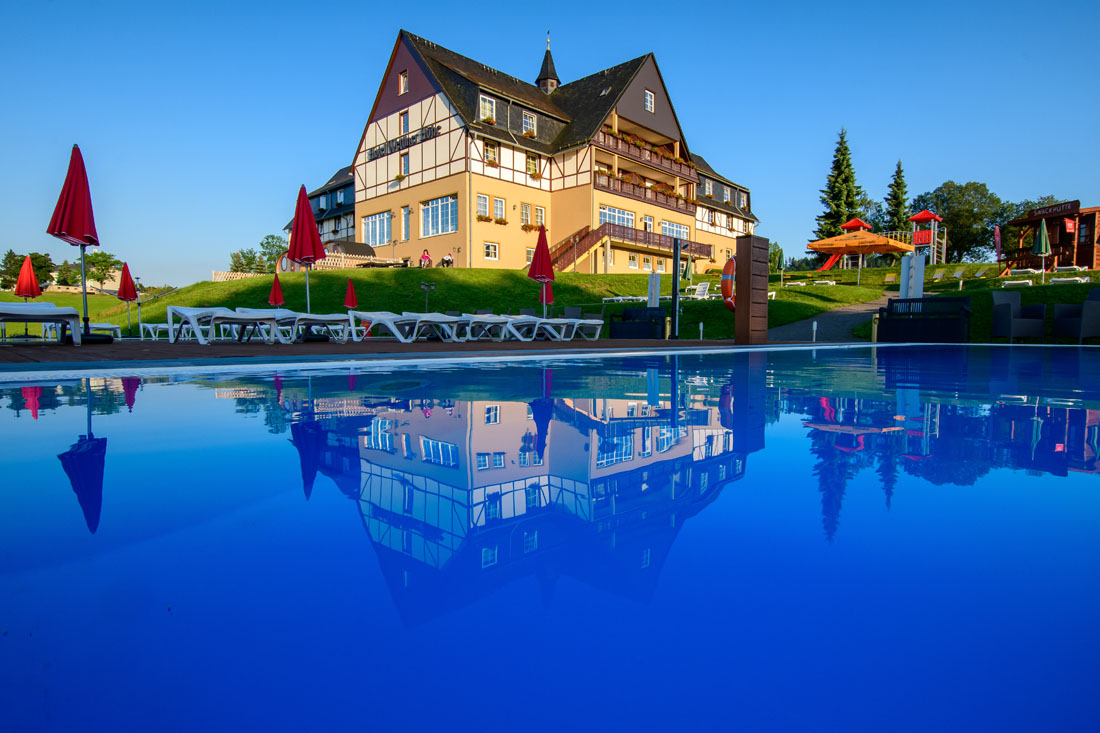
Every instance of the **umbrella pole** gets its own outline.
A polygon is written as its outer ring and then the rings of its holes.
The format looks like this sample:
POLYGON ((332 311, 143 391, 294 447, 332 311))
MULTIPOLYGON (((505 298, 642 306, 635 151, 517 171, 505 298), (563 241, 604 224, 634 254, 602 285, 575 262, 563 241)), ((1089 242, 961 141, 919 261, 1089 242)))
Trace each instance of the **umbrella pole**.
POLYGON ((546 318, 547 314, 546 293, 546 284, 544 281, 541 286, 542 288, 542 292, 543 318, 546 318))
POLYGON ((128 337, 132 336, 131 313, 130 308, 131 304, 127 300, 127 335, 128 337))
POLYGON ((310 313, 310 295, 309 278, 309 274, 311 266, 307 263, 305 270, 306 297, 307 303, 307 313, 310 313))
POLYGON ((143 341, 142 322, 140 296, 139 294, 139 298, 137 301, 137 305, 139 325, 139 338, 143 341))
MULTIPOLYGON (((29 338, 29 323, 25 321, 25 335, 24 333, 25 338, 29 338)), ((24 296, 24 300, 25 304, 28 303, 28 298, 24 296)))
POLYGON ((88 313, 87 290, 86 285, 86 276, 85 253, 86 245, 82 244, 80 246, 81 267, 82 287, 83 317, 83 334, 88 335, 90 332, 90 327, 88 313))
POLYGON ((87 423, 87 437, 90 439, 94 437, 92 433, 92 391, 90 385, 90 379, 86 379, 85 382, 87 393, 86 405, 87 405, 86 415, 87 423))

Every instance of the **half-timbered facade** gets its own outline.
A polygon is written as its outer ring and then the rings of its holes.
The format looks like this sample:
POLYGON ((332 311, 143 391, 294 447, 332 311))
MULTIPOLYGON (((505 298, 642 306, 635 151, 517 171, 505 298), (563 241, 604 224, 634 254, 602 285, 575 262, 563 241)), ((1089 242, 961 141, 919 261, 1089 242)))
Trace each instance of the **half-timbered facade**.
POLYGON ((698 272, 724 261, 736 235, 751 233, 756 222, 749 206, 748 190, 719 175, 690 151, 652 53, 567 84, 560 84, 548 48, 536 84, 529 84, 403 31, 399 35, 354 160, 355 210, 359 238, 385 255, 415 261, 425 249, 435 263, 450 252, 456 266, 518 269, 531 261, 540 225, 546 225, 555 269, 585 272, 672 272, 673 239, 681 239, 683 256, 698 272), (706 179, 729 188, 731 199, 700 202, 699 185, 706 179), (721 218, 700 211, 720 210, 721 218))

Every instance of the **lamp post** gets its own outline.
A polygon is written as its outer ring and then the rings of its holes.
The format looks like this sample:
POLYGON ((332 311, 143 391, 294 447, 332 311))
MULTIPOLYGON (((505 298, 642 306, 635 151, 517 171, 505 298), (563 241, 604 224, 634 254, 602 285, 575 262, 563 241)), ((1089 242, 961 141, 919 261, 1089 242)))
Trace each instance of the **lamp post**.
POLYGON ((427 313, 428 311, 428 294, 435 289, 435 282, 429 282, 421 281, 420 284, 421 289, 424 290, 425 296, 425 301, 424 312, 427 313))

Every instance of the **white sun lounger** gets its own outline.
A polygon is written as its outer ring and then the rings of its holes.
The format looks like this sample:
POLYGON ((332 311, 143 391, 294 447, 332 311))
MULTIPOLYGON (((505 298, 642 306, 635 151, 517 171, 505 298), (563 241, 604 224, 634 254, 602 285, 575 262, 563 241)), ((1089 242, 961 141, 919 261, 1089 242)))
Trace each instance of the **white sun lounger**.
POLYGON ((74 308, 60 307, 50 303, 0 303, 0 330, 7 322, 28 323, 54 323, 68 326, 75 345, 81 345, 81 328, 80 314, 74 308))
POLYGON ((461 341, 460 330, 464 323, 463 316, 451 316, 436 312, 421 313, 403 312, 402 316, 406 318, 416 318, 416 323, 412 336, 412 340, 423 338, 437 337, 445 341, 461 341))
POLYGON ((239 313, 223 307, 211 308, 168 306, 167 313, 169 342, 176 343, 179 339, 184 323, 190 326, 198 342, 202 345, 208 345, 211 341, 216 340, 217 328, 224 324, 245 327, 250 326, 267 327, 261 330, 266 343, 271 344, 277 339, 284 344, 290 342, 279 329, 278 319, 272 314, 261 315, 239 313), (179 321, 178 327, 174 321, 179 321))
POLYGON ((301 333, 315 326, 323 327, 334 340, 340 343, 346 343, 352 332, 352 319, 348 313, 318 314, 302 313, 287 309, 263 309, 238 307, 235 312, 250 315, 273 315, 277 320, 280 328, 284 329, 283 338, 291 340, 298 338, 301 333))
POLYGON ((370 337, 375 328, 384 329, 397 340, 403 343, 409 343, 413 341, 419 319, 417 314, 412 314, 408 316, 386 311, 375 311, 371 312, 353 310, 348 313, 352 319, 364 322, 366 326, 361 329, 355 328, 352 338, 357 341, 370 337))

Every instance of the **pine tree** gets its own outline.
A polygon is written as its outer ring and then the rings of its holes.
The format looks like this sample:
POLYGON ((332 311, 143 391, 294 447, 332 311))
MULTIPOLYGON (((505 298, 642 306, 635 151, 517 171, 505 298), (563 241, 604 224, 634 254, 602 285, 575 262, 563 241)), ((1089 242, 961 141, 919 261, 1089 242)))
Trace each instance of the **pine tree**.
POLYGON ((899 160, 888 189, 888 193, 884 201, 886 205, 886 219, 885 226, 890 231, 906 231, 910 229, 909 214, 909 206, 906 183, 904 177, 901 161, 899 160))
POLYGON ((15 286, 23 260, 23 258, 16 254, 13 250, 9 249, 0 262, 0 288, 5 289, 11 289, 15 286))
POLYGON ((861 188, 857 185, 849 148, 846 137, 846 131, 843 127, 839 134, 830 173, 827 179, 826 188, 821 190, 822 195, 820 200, 824 207, 823 213, 816 218, 817 226, 814 235, 817 240, 842 234, 841 225, 858 215, 860 202, 864 194, 861 188))

